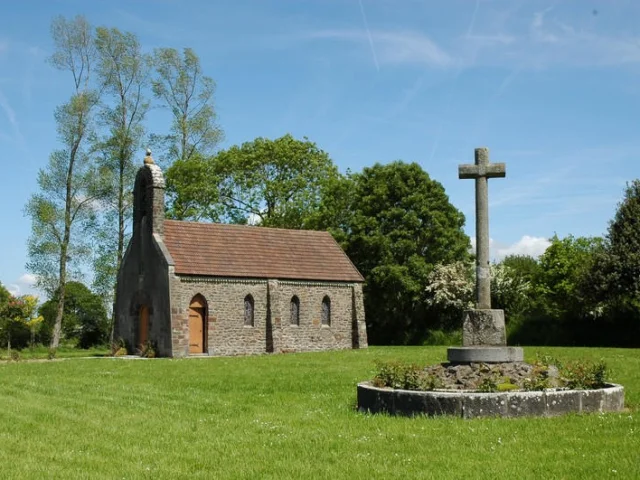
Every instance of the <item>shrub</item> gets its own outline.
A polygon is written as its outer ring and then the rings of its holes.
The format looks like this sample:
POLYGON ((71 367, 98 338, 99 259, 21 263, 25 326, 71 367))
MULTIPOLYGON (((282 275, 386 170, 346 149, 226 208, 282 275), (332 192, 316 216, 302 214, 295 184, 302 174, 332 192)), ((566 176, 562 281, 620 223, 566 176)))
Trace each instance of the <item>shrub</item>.
POLYGON ((498 391, 498 385, 495 377, 491 376, 486 376, 480 382, 477 387, 477 392, 489 393, 498 391))
POLYGON ((140 356, 146 358, 154 358, 158 355, 156 355, 156 350, 154 346, 150 341, 146 341, 142 346, 142 347, 139 353, 140 356))
POLYGON ((514 384, 510 381, 506 381, 497 385, 497 391, 500 392, 506 392, 514 390, 518 390, 520 388, 519 386, 514 384))
POLYGON ((17 350, 12 350, 10 354, 11 360, 15 361, 17 362, 21 360, 20 352, 17 350))
POLYGON ((539 364, 534 364, 533 370, 530 376, 524 380, 523 385, 524 390, 529 391, 541 391, 551 387, 549 376, 549 367, 545 365, 539 364))
POLYGON ((608 374, 608 369, 603 360, 597 362, 585 361, 578 361, 565 365, 561 370, 561 374, 563 378, 563 382, 567 388, 581 390, 603 388, 607 382, 608 374))
POLYGON ((444 345, 451 346, 462 345, 462 331, 461 329, 450 331, 446 331, 437 329, 435 330, 430 330, 427 335, 426 339, 423 341, 423 345, 435 346, 436 345, 444 345))
POLYGON ((49 348, 47 356, 48 360, 52 360, 56 358, 57 353, 57 349, 55 348, 49 348))
POLYGON ((112 343, 111 348, 111 355, 115 357, 127 356, 128 352, 125 341, 121 338, 118 338, 112 343))
POLYGON ((433 390, 440 387, 441 384, 438 378, 425 372, 423 368, 414 364, 405 364, 398 362, 377 362, 377 372, 372 381, 373 385, 380 388, 385 387, 397 389, 414 390, 433 390))

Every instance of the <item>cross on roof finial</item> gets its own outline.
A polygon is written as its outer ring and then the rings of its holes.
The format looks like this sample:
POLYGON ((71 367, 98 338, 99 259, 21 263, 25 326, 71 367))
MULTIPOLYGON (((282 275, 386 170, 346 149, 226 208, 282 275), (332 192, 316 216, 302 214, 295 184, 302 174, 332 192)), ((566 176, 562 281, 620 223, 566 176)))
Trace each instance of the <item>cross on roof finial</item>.
POLYGON ((155 163, 151 155, 151 153, 152 153, 150 148, 147 148, 146 151, 146 155, 144 159, 144 164, 146 165, 150 165, 155 163))

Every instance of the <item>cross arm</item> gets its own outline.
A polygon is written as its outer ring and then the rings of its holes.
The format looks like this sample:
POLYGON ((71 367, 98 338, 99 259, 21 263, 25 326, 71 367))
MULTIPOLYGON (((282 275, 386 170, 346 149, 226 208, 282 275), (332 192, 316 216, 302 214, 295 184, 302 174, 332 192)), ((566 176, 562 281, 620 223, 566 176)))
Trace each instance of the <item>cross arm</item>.
POLYGON ((467 164, 459 165, 459 179, 474 179, 483 177, 490 178, 502 178, 506 176, 506 165, 503 163, 492 163, 494 164, 483 165, 467 164))

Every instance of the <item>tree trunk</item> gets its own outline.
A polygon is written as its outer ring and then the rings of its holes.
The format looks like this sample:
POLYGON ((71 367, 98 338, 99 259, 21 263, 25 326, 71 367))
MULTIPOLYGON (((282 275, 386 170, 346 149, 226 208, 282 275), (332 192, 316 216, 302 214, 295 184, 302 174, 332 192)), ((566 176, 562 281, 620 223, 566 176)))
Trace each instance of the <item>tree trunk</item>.
POLYGON ((67 174, 66 187, 65 220, 65 229, 60 251, 59 278, 59 295, 52 339, 50 346, 53 349, 57 348, 59 344, 61 333, 62 320, 64 312, 65 293, 68 247, 70 242, 71 230, 72 188, 74 166, 80 140, 83 136, 79 135, 78 140, 74 145, 70 153, 70 161, 67 174))
MULTIPOLYGON (((126 151, 122 148, 120 153, 119 168, 118 195, 118 242, 116 268, 116 280, 121 265, 124 254, 125 220, 124 202, 125 194, 124 192, 125 188, 125 179, 124 179, 126 160, 126 151)), ((115 307, 117 302, 117 280, 114 286, 113 306, 112 309, 110 335, 110 344, 113 344, 114 340, 116 313, 115 307)))
POLYGON ((53 349, 58 348, 61 335, 61 331, 62 321, 64 310, 65 292, 66 270, 66 258, 63 263, 65 263, 64 268, 65 271, 64 278, 62 272, 60 278, 59 297, 57 307, 52 339, 49 347, 53 349))

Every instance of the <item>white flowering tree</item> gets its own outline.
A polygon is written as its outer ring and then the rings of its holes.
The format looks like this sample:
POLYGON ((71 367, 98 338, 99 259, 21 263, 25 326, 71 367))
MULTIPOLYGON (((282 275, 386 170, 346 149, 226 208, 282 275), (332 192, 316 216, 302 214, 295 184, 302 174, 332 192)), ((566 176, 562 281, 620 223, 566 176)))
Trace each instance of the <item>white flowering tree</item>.
MULTIPOLYGON (((453 321, 460 321, 463 311, 474 307, 475 275, 473 264, 461 262, 454 263, 437 265, 428 276, 428 284, 425 289, 427 305, 436 309, 453 321)), ((531 282, 519 276, 508 266, 501 263, 491 265, 491 284, 492 304, 493 308, 505 309, 507 317, 521 314, 530 305, 532 290, 531 282)))

